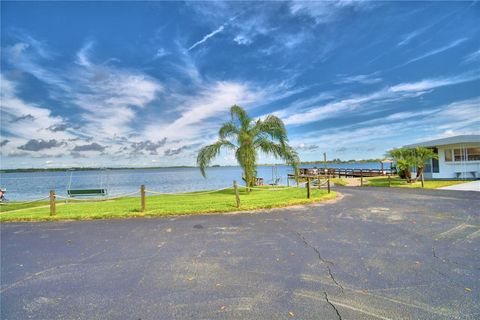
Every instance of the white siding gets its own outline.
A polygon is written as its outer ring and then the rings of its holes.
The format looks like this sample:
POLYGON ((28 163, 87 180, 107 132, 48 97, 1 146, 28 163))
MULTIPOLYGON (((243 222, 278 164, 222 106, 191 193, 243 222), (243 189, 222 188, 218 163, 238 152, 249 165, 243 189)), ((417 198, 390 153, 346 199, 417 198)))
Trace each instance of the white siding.
POLYGON ((460 145, 460 144, 444 146, 438 146, 439 164, 439 173, 432 173, 424 176, 427 178, 440 179, 452 179, 457 178, 457 172, 460 172, 460 179, 473 179, 471 172, 475 172, 477 178, 480 178, 480 161, 450 162, 445 162, 445 149, 452 149, 464 147, 480 147, 480 143, 467 143, 460 145))

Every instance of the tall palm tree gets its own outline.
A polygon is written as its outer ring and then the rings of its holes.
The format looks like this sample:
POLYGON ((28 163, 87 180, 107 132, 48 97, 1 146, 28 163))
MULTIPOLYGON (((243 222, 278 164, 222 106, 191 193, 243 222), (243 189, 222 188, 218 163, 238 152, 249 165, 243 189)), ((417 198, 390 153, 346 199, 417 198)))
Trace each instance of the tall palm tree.
POLYGON ((284 124, 278 117, 271 115, 267 116, 264 120, 255 120, 249 117, 245 110, 237 105, 233 105, 230 110, 231 116, 231 120, 223 124, 219 131, 219 140, 213 144, 201 148, 197 157, 197 164, 199 165, 202 175, 206 177, 205 169, 216 156, 218 156, 222 148, 229 150, 234 151, 236 159, 243 170, 243 174, 248 187, 253 186, 256 173, 256 168, 258 151, 265 153, 284 160, 288 164, 294 167, 296 173, 298 158, 298 154, 287 143, 288 139, 286 130, 284 124))

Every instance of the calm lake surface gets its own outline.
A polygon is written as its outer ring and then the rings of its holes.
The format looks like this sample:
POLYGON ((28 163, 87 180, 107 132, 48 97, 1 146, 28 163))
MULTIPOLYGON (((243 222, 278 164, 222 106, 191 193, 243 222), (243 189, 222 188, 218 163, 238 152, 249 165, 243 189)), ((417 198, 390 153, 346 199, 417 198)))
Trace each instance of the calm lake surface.
MULTIPOLYGON (((140 185, 144 184, 147 190, 162 192, 181 192, 217 189, 232 186, 233 180, 237 180, 239 184, 243 184, 241 171, 240 167, 216 167, 207 169, 207 179, 202 177, 198 168, 174 168, 123 170, 73 171, 71 182, 71 189, 106 188, 110 196, 114 196, 139 190, 140 185)), ((58 195, 66 196, 66 190, 70 182, 71 171, 55 172, 5 173, 0 174, 0 186, 7 189, 6 198, 11 201, 30 200, 48 196, 49 190, 54 189, 58 195)), ((293 173, 292 168, 285 166, 276 166, 277 173, 275 176, 271 166, 261 166, 257 168, 258 176, 265 179, 265 183, 270 183, 274 177, 280 178, 280 184, 286 185, 287 173, 293 173)), ((355 164, 329 164, 327 167, 365 169, 380 169, 380 163, 359 163, 355 164)), ((322 167, 322 165, 303 165, 300 167, 322 167)))

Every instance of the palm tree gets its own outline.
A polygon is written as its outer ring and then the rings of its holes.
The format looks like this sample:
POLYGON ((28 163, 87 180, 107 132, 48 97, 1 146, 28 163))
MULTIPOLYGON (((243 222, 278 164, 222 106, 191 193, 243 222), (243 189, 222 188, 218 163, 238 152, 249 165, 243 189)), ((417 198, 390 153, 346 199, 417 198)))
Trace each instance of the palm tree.
POLYGON ((406 148, 399 148, 388 151, 387 156, 393 158, 395 161, 399 176, 406 179, 408 183, 411 183, 412 181, 411 169, 414 162, 413 156, 412 149, 406 148))
POLYGON ((423 174, 426 162, 432 159, 438 159, 438 154, 434 153, 435 152, 431 149, 426 148, 422 147, 416 147, 415 150, 414 155, 415 153, 417 171, 416 178, 417 179, 423 174))
POLYGON ((390 150, 387 155, 395 159, 397 164, 397 168, 404 174, 406 179, 408 183, 415 182, 423 173, 426 161, 433 159, 438 159, 438 155, 433 152, 433 150, 427 148, 421 147, 414 148, 401 148, 390 150), (412 180, 411 169, 415 167, 417 171, 416 177, 412 180))
POLYGON ((297 172, 298 155, 287 143, 288 139, 286 130, 282 121, 277 116, 269 115, 263 120, 255 120, 249 117, 245 110, 239 106, 233 105, 230 110, 231 116, 231 120, 223 124, 218 133, 219 137, 218 141, 213 144, 201 148, 197 157, 197 164, 199 165, 202 175, 206 177, 205 169, 216 156, 218 156, 222 148, 229 150, 234 151, 236 159, 243 171, 244 178, 248 187, 253 186, 256 173, 256 168, 258 151, 283 159, 286 163, 294 167, 297 172))

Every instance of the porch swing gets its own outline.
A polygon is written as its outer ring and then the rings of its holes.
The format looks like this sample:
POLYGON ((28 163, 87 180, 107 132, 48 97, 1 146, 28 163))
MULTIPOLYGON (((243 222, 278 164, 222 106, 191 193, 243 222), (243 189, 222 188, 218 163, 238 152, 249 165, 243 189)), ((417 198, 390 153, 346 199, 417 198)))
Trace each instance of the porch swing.
POLYGON ((87 197, 104 196, 108 196, 108 189, 104 185, 105 181, 105 176, 107 176, 106 182, 108 185, 108 173, 106 169, 102 169, 100 175, 100 184, 99 188, 87 188, 83 189, 77 188, 72 188, 72 183, 75 170, 70 168, 70 173, 69 180, 66 192, 69 197, 87 197))
POLYGON ((275 186, 279 185, 279 183, 281 179, 278 174, 278 169, 277 165, 272 165, 272 178, 270 183, 268 185, 275 186))

